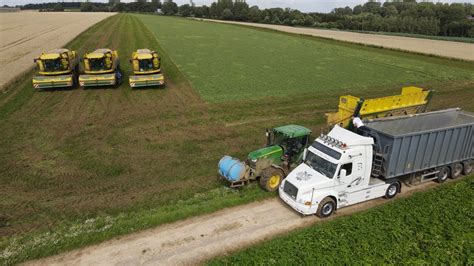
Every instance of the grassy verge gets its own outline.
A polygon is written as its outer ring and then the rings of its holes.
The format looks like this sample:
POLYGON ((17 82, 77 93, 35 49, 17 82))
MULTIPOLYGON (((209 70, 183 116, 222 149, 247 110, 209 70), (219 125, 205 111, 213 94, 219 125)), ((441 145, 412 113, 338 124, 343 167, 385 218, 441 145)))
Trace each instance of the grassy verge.
POLYGON ((218 258, 210 262, 209 265, 234 264, 306 265, 337 264, 373 264, 377 265, 390 264, 452 264, 471 265, 474 261, 472 246, 474 239, 474 203, 472 199, 474 195, 474 175, 458 182, 444 185, 430 191, 418 193, 408 198, 396 200, 391 203, 354 215, 337 219, 329 222, 312 226, 246 249, 230 256, 218 258))
POLYGON ((49 230, 40 231, 26 235, 0 240, 0 265, 10 265, 33 259, 44 257, 87 245, 97 243, 118 236, 136 231, 150 228, 162 224, 194 216, 201 215, 225 208, 255 201, 274 196, 274 194, 263 193, 255 184, 240 190, 225 188, 219 188, 203 193, 199 193, 190 198, 182 200, 177 199, 175 203, 171 203, 149 209, 139 209, 129 212, 123 212, 113 215, 105 214, 66 221, 62 224, 49 230))

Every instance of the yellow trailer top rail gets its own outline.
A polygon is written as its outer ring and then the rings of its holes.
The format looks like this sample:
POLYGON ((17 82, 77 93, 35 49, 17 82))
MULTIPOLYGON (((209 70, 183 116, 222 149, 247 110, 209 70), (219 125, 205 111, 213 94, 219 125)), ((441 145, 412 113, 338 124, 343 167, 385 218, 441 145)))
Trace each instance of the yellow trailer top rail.
POLYGON ((358 115, 364 119, 403 115, 425 112, 432 95, 433 91, 429 90, 425 90, 421 88, 411 86, 409 87, 403 87, 400 95, 390 96, 371 99, 365 99, 349 95, 343 96, 340 97, 338 108, 338 112, 334 113, 327 113, 327 123, 331 126, 336 124, 346 128, 351 127, 351 117, 358 115))

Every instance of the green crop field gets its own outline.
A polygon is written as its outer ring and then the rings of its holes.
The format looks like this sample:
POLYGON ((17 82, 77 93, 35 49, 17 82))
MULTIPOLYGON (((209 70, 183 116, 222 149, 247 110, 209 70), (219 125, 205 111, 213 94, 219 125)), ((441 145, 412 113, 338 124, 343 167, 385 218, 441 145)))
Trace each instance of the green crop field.
POLYGON ((474 203, 472 199, 474 195, 474 177, 472 176, 454 184, 448 184, 431 191, 418 193, 409 198, 401 199, 365 212, 342 218, 295 232, 291 232, 286 235, 246 249, 228 257, 218 258, 208 264, 212 265, 231 265, 235 264, 244 265, 344 265, 348 264, 393 265, 403 264, 430 265, 472 265, 474 261, 473 245, 474 239, 474 203))
POLYGON ((276 195, 263 192, 254 184, 243 190, 229 190, 217 175, 217 162, 226 153, 243 159, 248 152, 265 144, 265 128, 292 123, 305 125, 318 135, 325 122, 324 113, 335 110, 341 93, 349 93, 364 97, 398 94, 403 84, 418 85, 436 90, 431 110, 457 106, 474 112, 474 64, 292 35, 176 18, 126 14, 119 14, 96 24, 67 45, 82 54, 93 49, 106 47, 118 50, 126 79, 130 70, 128 58, 136 48, 156 49, 162 56, 167 85, 165 89, 132 90, 125 84, 116 88, 35 91, 31 85, 32 70, 0 95, 0 217, 0 264, 9 264, 49 255, 156 225, 276 195))
POLYGON ((472 65, 454 63, 448 64, 443 60, 421 56, 404 54, 379 49, 367 48, 307 37, 296 38, 292 35, 282 34, 237 26, 166 17, 143 16, 138 16, 150 30, 156 34, 162 47, 167 51, 194 87, 206 101, 213 102, 258 98, 266 96, 290 96, 296 94, 324 91, 331 91, 336 94, 349 90, 368 88, 375 86, 399 86, 406 84, 441 81, 473 79, 472 65))

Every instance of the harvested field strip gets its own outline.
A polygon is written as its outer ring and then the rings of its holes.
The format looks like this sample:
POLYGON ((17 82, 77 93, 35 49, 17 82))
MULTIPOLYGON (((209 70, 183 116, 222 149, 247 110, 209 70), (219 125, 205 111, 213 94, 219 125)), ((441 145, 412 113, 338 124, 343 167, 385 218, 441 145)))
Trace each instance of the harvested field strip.
POLYGON ((214 103, 253 99, 261 99, 269 96, 282 97, 291 97, 295 95, 332 91, 335 95, 348 90, 359 90, 377 87, 398 87, 435 81, 442 82, 457 80, 474 80, 474 64, 449 60, 368 47, 311 37, 307 37, 261 29, 169 17, 139 15, 139 17, 150 30, 155 33, 161 45, 184 73, 194 87, 207 102, 214 103))
POLYGON ((418 193, 409 198, 397 200, 391 203, 361 213, 346 217, 298 231, 293 231, 282 237, 278 237, 255 246, 248 247, 244 250, 228 257, 218 258, 210 262, 209 265, 235 264, 282 264, 286 265, 317 264, 459 264, 465 265, 473 262, 472 246, 474 225, 473 205, 474 189, 474 177, 472 176, 453 184, 446 184, 431 191, 418 193))

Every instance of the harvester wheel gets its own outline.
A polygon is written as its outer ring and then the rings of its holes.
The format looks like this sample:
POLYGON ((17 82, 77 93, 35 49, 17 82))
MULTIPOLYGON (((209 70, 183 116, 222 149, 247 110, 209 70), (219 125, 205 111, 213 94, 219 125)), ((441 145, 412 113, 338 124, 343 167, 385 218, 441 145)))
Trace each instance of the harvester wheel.
POLYGON ((263 171, 262 175, 259 182, 262 189, 266 190, 264 191, 272 192, 277 190, 281 183, 284 178, 284 175, 282 170, 272 167, 269 168, 263 171))

